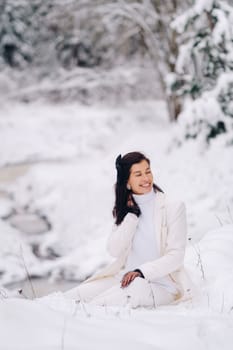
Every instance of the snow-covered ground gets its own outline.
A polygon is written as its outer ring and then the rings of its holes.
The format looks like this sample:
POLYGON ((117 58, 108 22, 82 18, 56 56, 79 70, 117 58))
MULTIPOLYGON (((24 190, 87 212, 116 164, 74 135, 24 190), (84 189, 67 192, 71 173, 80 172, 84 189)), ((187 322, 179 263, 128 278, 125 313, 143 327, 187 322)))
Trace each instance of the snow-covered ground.
POLYGON ((161 307, 156 310, 134 310, 111 308, 97 308, 81 305, 75 305, 74 301, 64 299, 62 295, 53 295, 53 302, 47 300, 29 301, 16 299, 3 301, 0 305, 1 314, 0 323, 2 332, 0 349, 23 349, 27 350, 32 349, 85 349, 89 350, 96 349, 133 349, 137 350, 168 349, 215 350, 223 349, 228 350, 232 348, 233 337, 232 332, 233 323, 232 316, 225 313, 211 312, 207 309, 199 309, 174 306, 161 307))
POLYGON ((68 279, 83 280, 110 259, 105 252, 105 242, 112 225, 111 213, 114 196, 113 186, 115 179, 114 161, 117 155, 136 150, 144 152, 150 158, 155 181, 170 196, 184 200, 187 206, 189 237, 186 259, 186 266, 201 292, 199 299, 181 305, 161 307, 157 310, 98 309, 83 305, 76 306, 74 302, 65 299, 61 292, 47 297, 31 301, 19 299, 6 299, 2 288, 0 304, 0 328, 5 330, 1 336, 0 349, 20 349, 35 348, 35 338, 38 349, 71 349, 78 345, 80 349, 115 348, 132 346, 136 349, 187 349, 231 349, 233 342, 233 298, 232 294, 233 280, 232 275, 233 253, 233 178, 232 147, 224 147, 223 136, 214 141, 208 149, 192 140, 176 150, 171 146, 175 128, 168 123, 164 102, 141 101, 113 108, 100 105, 85 107, 77 104, 51 105, 35 104, 3 106, 0 115, 0 137, 1 141, 0 160, 0 280, 3 287, 12 282, 23 280, 29 276, 48 276, 52 279, 68 279), (30 215, 45 216, 51 227, 43 233, 26 232, 28 223, 26 219, 30 215), (14 180, 1 177, 1 172, 17 169, 17 175, 14 180), (33 330, 28 334, 28 326, 33 330))

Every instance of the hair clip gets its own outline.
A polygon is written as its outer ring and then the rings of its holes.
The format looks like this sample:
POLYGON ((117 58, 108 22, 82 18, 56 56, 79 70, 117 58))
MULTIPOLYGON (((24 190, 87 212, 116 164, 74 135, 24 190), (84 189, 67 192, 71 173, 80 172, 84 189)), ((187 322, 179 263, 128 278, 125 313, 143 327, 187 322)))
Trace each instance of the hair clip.
POLYGON ((120 170, 121 168, 121 158, 122 160, 121 155, 122 154, 118 155, 117 159, 116 157, 115 165, 117 170, 120 170))

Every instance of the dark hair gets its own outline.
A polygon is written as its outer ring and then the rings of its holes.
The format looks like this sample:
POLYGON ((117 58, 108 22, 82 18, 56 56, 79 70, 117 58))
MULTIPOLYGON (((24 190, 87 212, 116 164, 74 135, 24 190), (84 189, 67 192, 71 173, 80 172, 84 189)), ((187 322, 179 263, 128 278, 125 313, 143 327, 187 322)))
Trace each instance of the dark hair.
MULTIPOLYGON (((139 152, 131 152, 126 154, 122 158, 120 154, 116 159, 115 164, 117 171, 117 180, 115 184, 115 202, 113 210, 113 217, 116 218, 115 223, 117 226, 122 222, 125 216, 128 212, 132 212, 138 216, 140 216, 141 212, 139 207, 134 199, 132 195, 132 191, 127 188, 127 184, 130 174, 130 170, 133 164, 142 162, 142 160, 146 160, 150 166, 150 160, 143 154, 139 152), (131 201, 132 205, 129 205, 129 201, 131 201)), ((163 192, 158 186, 153 183, 153 188, 155 192, 158 191, 163 192)))

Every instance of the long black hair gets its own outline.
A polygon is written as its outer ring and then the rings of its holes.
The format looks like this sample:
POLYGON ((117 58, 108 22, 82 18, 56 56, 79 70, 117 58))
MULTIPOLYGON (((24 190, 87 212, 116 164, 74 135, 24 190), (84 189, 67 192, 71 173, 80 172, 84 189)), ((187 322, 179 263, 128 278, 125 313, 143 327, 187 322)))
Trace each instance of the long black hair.
MULTIPOLYGON (((115 184, 115 202, 114 207, 112 212, 115 219, 115 224, 118 225, 122 222, 125 216, 128 212, 132 212, 138 216, 140 216, 141 212, 139 207, 134 199, 132 195, 132 191, 127 188, 127 183, 130 175, 130 171, 133 164, 139 163, 143 160, 146 160, 150 166, 150 160, 143 154, 139 152, 129 152, 122 157, 119 155, 116 159, 115 164, 117 171, 117 180, 115 184)), ((153 183, 153 188, 155 192, 158 191, 163 192, 157 185, 153 183)))

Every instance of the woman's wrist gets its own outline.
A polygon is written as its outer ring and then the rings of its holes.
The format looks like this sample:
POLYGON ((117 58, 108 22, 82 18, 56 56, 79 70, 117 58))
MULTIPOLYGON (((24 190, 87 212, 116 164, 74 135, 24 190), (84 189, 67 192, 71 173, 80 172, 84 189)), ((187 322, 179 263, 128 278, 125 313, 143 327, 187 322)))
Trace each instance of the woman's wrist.
POLYGON ((145 278, 143 274, 140 269, 136 269, 132 271, 137 272, 139 273, 141 278, 145 278))
POLYGON ((128 212, 126 216, 129 218, 127 219, 129 219, 136 222, 137 220, 138 222, 138 217, 135 213, 131 212, 128 212))

